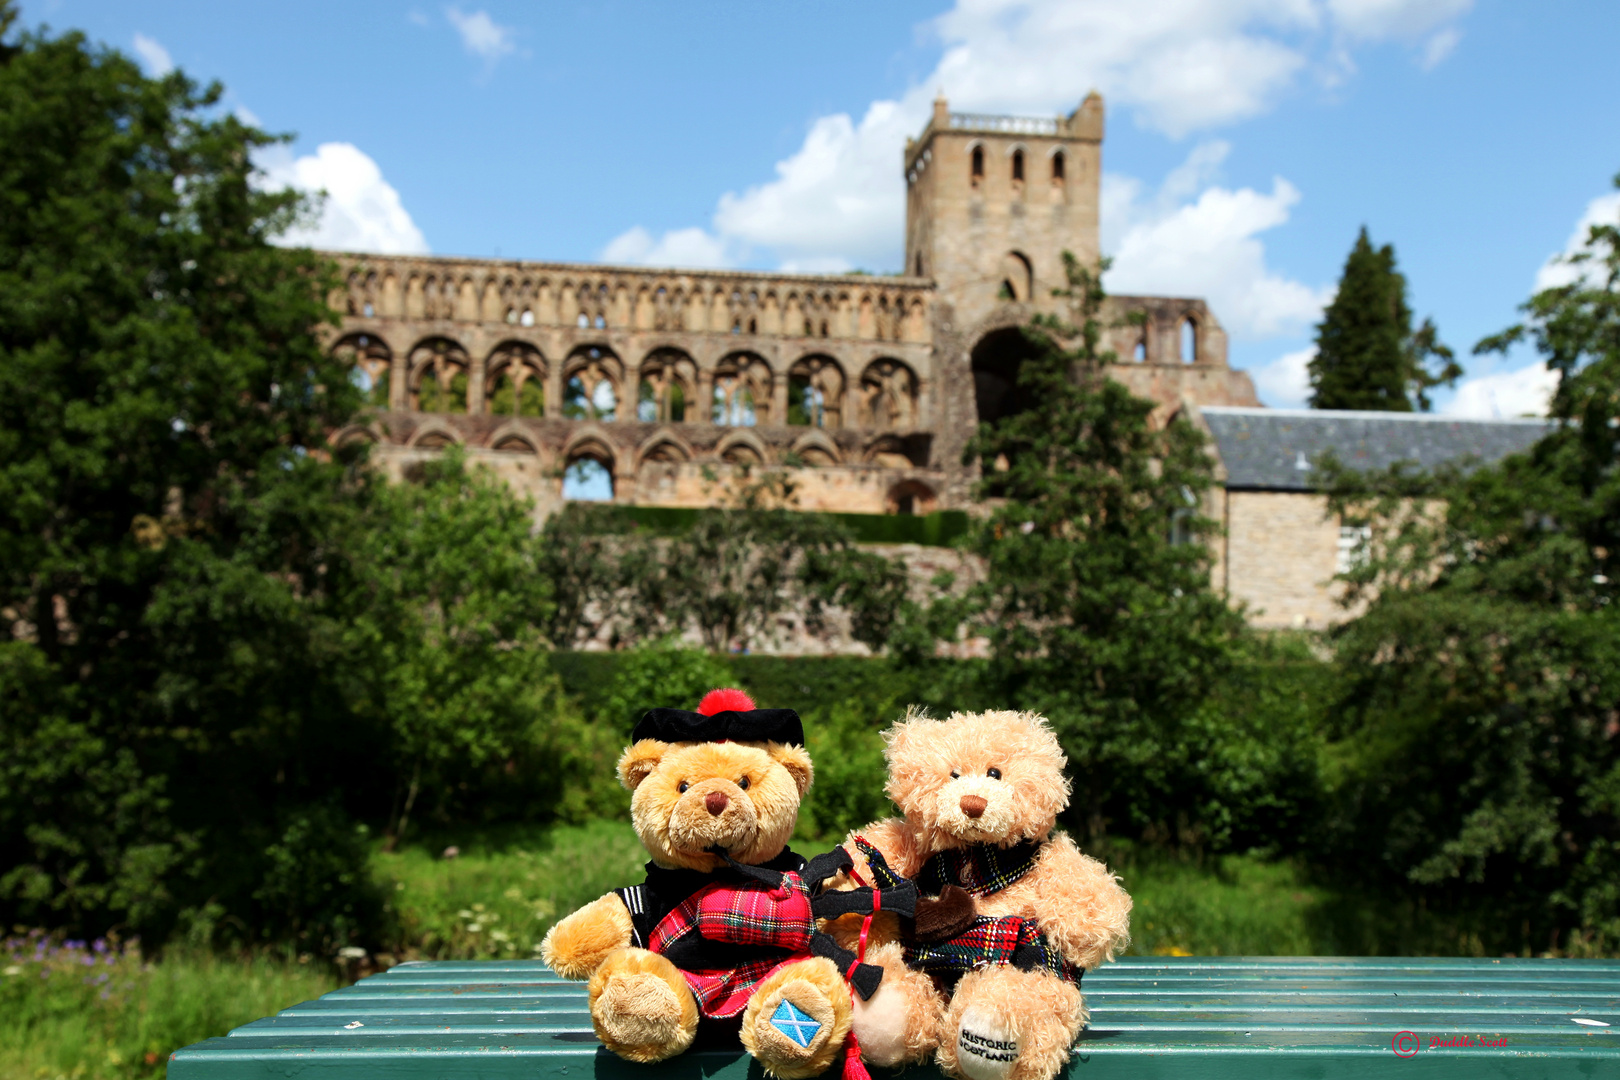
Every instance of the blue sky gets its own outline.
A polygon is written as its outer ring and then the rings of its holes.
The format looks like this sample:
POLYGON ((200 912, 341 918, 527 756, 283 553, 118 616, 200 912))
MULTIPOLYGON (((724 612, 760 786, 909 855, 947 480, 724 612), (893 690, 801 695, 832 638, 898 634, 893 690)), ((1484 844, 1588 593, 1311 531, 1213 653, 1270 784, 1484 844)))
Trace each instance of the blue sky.
MULTIPOLYGON (((229 104, 296 140, 263 162, 274 181, 328 190, 327 213, 305 239, 351 249, 711 266, 898 269, 903 218, 899 150, 941 88, 957 109, 1043 115, 1069 110, 1093 86, 1108 98, 1103 247, 1116 257, 1112 289, 1207 296, 1231 335, 1233 364, 1251 371, 1268 405, 1299 405, 1312 330, 1359 226, 1396 247, 1414 306, 1464 355, 1478 338, 1507 324, 1584 220, 1620 214, 1609 178, 1620 169, 1620 68, 1609 55, 1620 36, 1620 4, 1591 2, 1513 3, 1490 0, 975 0, 867 3, 509 3, 238 3, 24 0, 23 22, 79 29, 159 70, 170 64, 227 86, 229 104)), ((1466 356, 1469 379, 1440 409, 1507 416, 1536 409, 1547 380, 1528 352, 1501 359, 1466 356)))

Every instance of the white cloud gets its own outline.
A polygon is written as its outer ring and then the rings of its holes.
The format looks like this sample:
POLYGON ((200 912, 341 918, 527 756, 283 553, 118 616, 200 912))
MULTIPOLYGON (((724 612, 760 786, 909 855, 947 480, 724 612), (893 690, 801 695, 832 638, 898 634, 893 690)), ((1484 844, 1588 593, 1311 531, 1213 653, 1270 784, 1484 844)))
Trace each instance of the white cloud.
POLYGON ((667 232, 656 241, 643 227, 636 226, 617 237, 602 250, 601 258, 608 263, 693 268, 719 268, 730 265, 724 243, 701 229, 694 227, 667 232))
POLYGON ((468 14, 456 6, 446 8, 446 17, 458 33, 467 52, 484 60, 491 66, 502 57, 515 51, 512 28, 498 25, 485 10, 481 10, 468 14))
POLYGON ((1106 178, 1103 212, 1114 220, 1103 242, 1115 261, 1105 280, 1110 291, 1205 296, 1233 338, 1265 338, 1299 331, 1318 318, 1333 289, 1315 288, 1268 270, 1260 234, 1285 223, 1301 194, 1285 179, 1275 178, 1270 194, 1248 188, 1236 189, 1204 185, 1226 152, 1225 144, 1215 143, 1197 147, 1151 199, 1143 199, 1139 182, 1106 178), (1192 202, 1182 200, 1198 187, 1203 189, 1192 202))
POLYGON ((384 179, 375 161, 350 143, 325 143, 314 154, 295 158, 285 146, 269 147, 256 159, 268 189, 295 188, 313 194, 326 192, 317 220, 294 230, 277 241, 288 246, 306 245, 322 249, 397 254, 425 254, 429 249, 426 240, 402 204, 399 193, 384 179))
MULTIPOLYGON (((1311 70, 1326 78, 1348 60, 1350 47, 1383 40, 1418 41, 1449 30, 1472 0, 1135 0, 957 0, 953 9, 926 25, 944 49, 936 69, 897 98, 873 101, 857 119, 847 112, 814 119, 800 148, 777 164, 773 179, 720 197, 702 246, 734 265, 767 250, 783 268, 833 270, 897 266, 905 195, 898 164, 905 138, 923 128, 936 90, 943 90, 954 110, 1049 116, 1070 111, 1092 88, 1102 91, 1114 111, 1173 138, 1231 124, 1267 111, 1311 70)), ((1202 237, 1209 253, 1223 236, 1236 246, 1218 252, 1220 266, 1242 268, 1246 284, 1206 290, 1219 306, 1235 295, 1243 306, 1234 310, 1241 332, 1258 334, 1298 322, 1320 298, 1318 291, 1267 273, 1257 234, 1282 222, 1300 193, 1280 179, 1269 194, 1217 189, 1198 195, 1213 165, 1190 158, 1182 182, 1160 189, 1158 219, 1182 213, 1181 221, 1157 220, 1159 241, 1202 237)), ((1215 280, 1188 261, 1166 268, 1145 232, 1118 249, 1123 276, 1154 264, 1179 276, 1140 285, 1153 291, 1180 289, 1179 281, 1215 280)), ((673 233, 634 248, 648 258, 677 244, 673 233)), ((1204 152, 1217 163, 1225 145, 1204 152)))
POLYGON ((974 110, 1050 113, 1065 105, 1070 108, 1094 87, 1135 114, 1142 123, 1173 136, 1242 119, 1265 111, 1310 61, 1298 41, 1319 26, 1322 12, 1309 0, 1147 0, 1127 5, 1105 0, 959 0, 955 8, 932 23, 946 53, 926 85, 942 85, 953 103, 974 110))
POLYGON ((1425 70, 1432 70, 1452 53, 1461 40, 1461 32, 1454 27, 1447 27, 1433 35, 1424 45, 1420 65, 1425 70))
POLYGON ((1327 0, 1327 8, 1335 25, 1340 31, 1357 40, 1370 41, 1394 39, 1415 40, 1437 30, 1444 30, 1471 9, 1474 0, 1327 0))
POLYGON ((1620 225, 1620 191, 1597 197, 1590 201, 1567 242, 1563 251, 1549 258, 1538 271, 1534 285, 1535 291, 1573 283, 1598 272, 1598 268, 1592 264, 1574 265, 1565 260, 1584 250, 1592 226, 1600 224, 1620 225))
POLYGON ((1439 412, 1448 415, 1485 418, 1512 418, 1526 416, 1546 416, 1550 396, 1557 388, 1559 377, 1557 373, 1549 370, 1543 362, 1537 361, 1517 370, 1498 372, 1467 379, 1459 384, 1453 397, 1439 408, 1439 412))
POLYGON ((141 64, 151 77, 160 77, 172 71, 175 66, 169 53, 164 46, 157 41, 138 32, 134 36, 132 47, 141 64))
POLYGON ((1251 372, 1258 395, 1263 403, 1274 408, 1301 408, 1307 405, 1310 394, 1308 363, 1315 357, 1316 350, 1314 346, 1285 354, 1272 362, 1251 372))

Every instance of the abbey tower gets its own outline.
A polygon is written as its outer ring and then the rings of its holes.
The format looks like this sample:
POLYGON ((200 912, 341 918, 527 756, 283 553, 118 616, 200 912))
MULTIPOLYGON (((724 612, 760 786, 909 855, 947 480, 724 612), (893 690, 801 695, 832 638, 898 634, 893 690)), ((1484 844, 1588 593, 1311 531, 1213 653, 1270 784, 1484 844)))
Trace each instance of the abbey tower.
POLYGON ((1064 282, 1061 257, 1065 249, 1092 266, 1099 256, 1099 186, 1104 104, 1095 92, 1067 117, 1037 119, 950 113, 945 98, 936 99, 932 117, 918 139, 908 140, 903 160, 907 186, 906 266, 914 276, 932 278, 943 295, 951 298, 958 318, 970 323, 982 319, 999 300, 1040 303, 1052 285, 1064 282))

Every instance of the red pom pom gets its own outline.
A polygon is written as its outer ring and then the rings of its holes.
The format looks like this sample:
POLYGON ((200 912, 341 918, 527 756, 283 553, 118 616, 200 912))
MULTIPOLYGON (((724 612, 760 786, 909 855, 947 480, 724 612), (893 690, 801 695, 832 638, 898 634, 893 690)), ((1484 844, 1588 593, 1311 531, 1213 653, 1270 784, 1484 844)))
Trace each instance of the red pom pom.
POLYGON ((705 716, 712 716, 724 711, 751 711, 756 708, 755 703, 745 692, 737 689, 722 688, 712 690, 703 697, 697 708, 698 713, 705 716))

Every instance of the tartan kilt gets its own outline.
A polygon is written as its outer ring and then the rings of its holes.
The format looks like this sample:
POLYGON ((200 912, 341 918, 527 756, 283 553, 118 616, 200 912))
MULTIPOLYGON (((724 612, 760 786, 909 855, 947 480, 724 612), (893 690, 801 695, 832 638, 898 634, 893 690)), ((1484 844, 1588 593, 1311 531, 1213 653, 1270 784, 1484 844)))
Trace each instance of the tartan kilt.
POLYGON ((754 947, 760 951, 750 958, 720 966, 679 966, 705 1018, 729 1018, 743 1011, 755 988, 781 967, 809 957, 814 924, 808 891, 797 873, 783 873, 780 886, 773 889, 760 882, 717 882, 701 889, 663 918, 653 930, 648 943, 649 950, 662 955, 684 941, 682 955, 701 954, 702 942, 714 943, 735 956, 736 947, 754 947), (690 941, 695 934, 703 941, 690 941))
POLYGON ((961 934, 942 942, 913 944, 905 949, 905 959, 908 966, 935 975, 952 979, 980 967, 999 964, 1013 964, 1019 951, 1039 957, 1033 969, 1042 970, 1072 982, 1079 982, 1079 974, 1046 940, 1035 921, 1014 916, 999 918, 979 917, 961 934))

